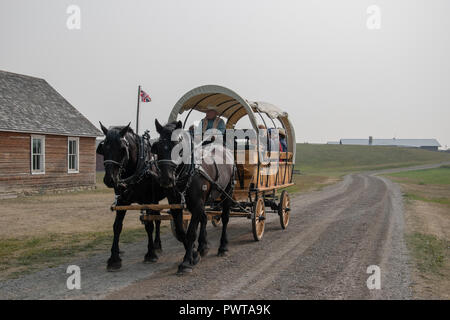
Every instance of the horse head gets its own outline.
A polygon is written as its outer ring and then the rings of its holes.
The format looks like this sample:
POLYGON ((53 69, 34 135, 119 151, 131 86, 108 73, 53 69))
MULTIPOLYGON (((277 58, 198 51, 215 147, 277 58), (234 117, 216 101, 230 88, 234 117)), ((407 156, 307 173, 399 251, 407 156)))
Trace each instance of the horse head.
POLYGON ((103 155, 104 159, 105 175, 103 180, 106 186, 110 188, 118 188, 120 180, 126 172, 136 161, 136 146, 134 142, 134 133, 130 126, 130 122, 127 126, 121 127, 115 127, 108 129, 100 122, 101 129, 105 135, 105 139, 97 146, 97 153, 103 155))
POLYGON ((168 123, 164 127, 155 118, 155 123, 157 131, 161 137, 152 146, 152 153, 156 154, 158 159, 159 179, 160 185, 164 188, 171 188, 175 186, 177 164, 176 159, 173 159, 173 151, 179 143, 181 135, 180 137, 176 137, 178 130, 182 128, 182 121, 168 123))

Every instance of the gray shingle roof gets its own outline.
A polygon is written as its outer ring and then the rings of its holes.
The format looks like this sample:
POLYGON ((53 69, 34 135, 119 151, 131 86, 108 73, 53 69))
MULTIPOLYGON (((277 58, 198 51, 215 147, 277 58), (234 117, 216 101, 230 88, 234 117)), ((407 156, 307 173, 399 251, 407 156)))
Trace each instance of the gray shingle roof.
POLYGON ((103 134, 86 118, 67 101, 52 87, 43 79, 2 71, 0 69, 0 131, 10 131, 55 134, 79 136, 102 136, 103 134))
MULTIPOLYGON (((373 139, 372 145, 385 146, 393 146, 414 147, 442 147, 436 139, 373 139)), ((340 139, 341 143, 345 145, 369 145, 369 139, 340 139)))

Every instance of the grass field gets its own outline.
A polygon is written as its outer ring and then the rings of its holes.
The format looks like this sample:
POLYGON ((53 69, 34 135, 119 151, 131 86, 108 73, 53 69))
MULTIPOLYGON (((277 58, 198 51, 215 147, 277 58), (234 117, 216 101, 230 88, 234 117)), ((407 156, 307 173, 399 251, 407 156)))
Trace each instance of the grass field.
POLYGON ((319 189, 327 185, 335 182, 344 175, 353 172, 385 169, 418 165, 422 164, 435 163, 450 161, 450 154, 409 148, 374 146, 325 145, 323 144, 297 144, 296 165, 296 169, 300 169, 301 175, 295 175, 294 179, 296 186, 289 189, 293 192, 319 189))
POLYGON ((435 203, 450 206, 450 166, 446 165, 438 168, 432 169, 410 171, 394 173, 388 175, 394 181, 402 184, 405 192, 404 195, 408 200, 414 200, 435 203))
POLYGON ((415 267, 413 271, 414 290, 416 297, 426 299, 433 298, 450 299, 450 280, 448 276, 450 269, 450 166, 446 165, 438 168, 394 173, 387 175, 390 179, 400 184, 405 198, 406 242, 413 259, 415 267))
POLYGON ((296 167, 307 173, 324 172, 348 172, 374 170, 410 166, 429 163, 436 163, 442 161, 450 161, 450 154, 409 148, 390 147, 378 146, 359 146, 341 145, 297 144, 296 167))
POLYGON ((421 185, 431 184, 442 185, 450 185, 450 165, 445 165, 438 168, 422 170, 408 171, 390 174, 393 178, 405 178, 400 180, 406 181, 411 183, 415 183, 421 185))

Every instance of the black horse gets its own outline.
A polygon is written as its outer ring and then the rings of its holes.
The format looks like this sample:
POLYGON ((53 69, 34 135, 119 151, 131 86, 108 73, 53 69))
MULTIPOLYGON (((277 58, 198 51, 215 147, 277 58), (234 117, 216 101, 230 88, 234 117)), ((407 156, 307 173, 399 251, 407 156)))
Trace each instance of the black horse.
MULTIPOLYGON (((178 239, 184 243, 186 252, 183 260, 178 269, 178 273, 191 272, 194 265, 198 263, 201 256, 205 256, 208 251, 206 233, 207 216, 205 212, 205 204, 221 197, 222 215, 222 233, 218 253, 219 257, 225 255, 228 250, 227 227, 232 200, 223 193, 231 194, 234 186, 234 160, 208 163, 202 160, 197 167, 191 162, 182 161, 178 164, 173 161, 172 154, 174 150, 178 153, 184 152, 180 148, 174 149, 182 140, 183 132, 177 131, 183 127, 181 121, 173 122, 163 126, 155 119, 156 128, 161 137, 152 146, 152 153, 157 154, 158 162, 159 181, 162 187, 167 189, 167 197, 170 204, 176 204, 185 199, 187 208, 191 213, 191 220, 184 240, 181 226, 182 220, 181 210, 174 213, 175 225, 178 239), (194 246, 196 238, 196 232, 200 222, 200 231, 198 239, 198 249, 196 252, 194 246)), ((229 160, 233 155, 226 149, 222 149, 227 155, 229 160)))
MULTIPOLYGON (((148 135, 140 136, 134 133, 129 124, 124 127, 114 127, 108 130, 100 123, 102 130, 106 137, 97 148, 97 153, 103 155, 104 159, 105 175, 103 180, 106 186, 114 189, 116 200, 116 205, 128 205, 132 203, 147 204, 156 204, 165 197, 164 190, 160 188, 155 176, 156 168, 152 162, 152 158, 150 140, 148 135)), ((119 239, 122 228, 126 210, 121 211, 117 211, 113 227, 114 235, 111 251, 111 256, 107 262, 107 271, 114 271, 121 268, 121 259, 119 255, 119 239)), ((145 221, 145 228, 148 235, 148 251, 145 256, 144 262, 156 262, 158 258, 155 250, 161 250, 160 229, 160 221, 156 220, 155 240, 153 241, 153 235, 154 225, 153 221, 145 221)), ((147 210, 145 214, 160 214, 157 211, 147 210)))

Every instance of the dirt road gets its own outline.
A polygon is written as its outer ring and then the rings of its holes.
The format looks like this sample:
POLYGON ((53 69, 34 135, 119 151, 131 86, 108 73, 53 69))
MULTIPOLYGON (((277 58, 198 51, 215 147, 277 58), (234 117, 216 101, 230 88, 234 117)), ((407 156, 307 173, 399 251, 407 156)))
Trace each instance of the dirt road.
MULTIPOLYGON (((122 271, 108 274, 105 269, 108 253, 72 263, 81 267, 81 290, 68 290, 66 286, 66 265, 0 283, 0 299, 28 298, 53 299, 96 299, 100 298, 125 299, 298 299, 406 299, 411 298, 408 255, 403 238, 402 196, 398 187, 388 180, 370 173, 347 175, 343 181, 318 192, 299 195, 292 199, 291 221, 286 231, 281 230, 277 215, 269 215, 263 240, 254 243, 251 232, 251 222, 244 218, 232 218, 229 228, 229 253, 227 257, 216 257, 220 234, 218 229, 208 226, 209 254, 198 264, 191 275, 175 276, 177 266, 183 255, 182 246, 169 233, 163 236, 163 253, 156 264, 142 264, 146 247, 144 243, 122 246, 125 251, 122 271), (366 283, 369 276, 366 272, 369 265, 378 265, 381 271, 381 290, 368 290, 366 283)), ((138 218, 131 213, 128 219, 138 218)))

